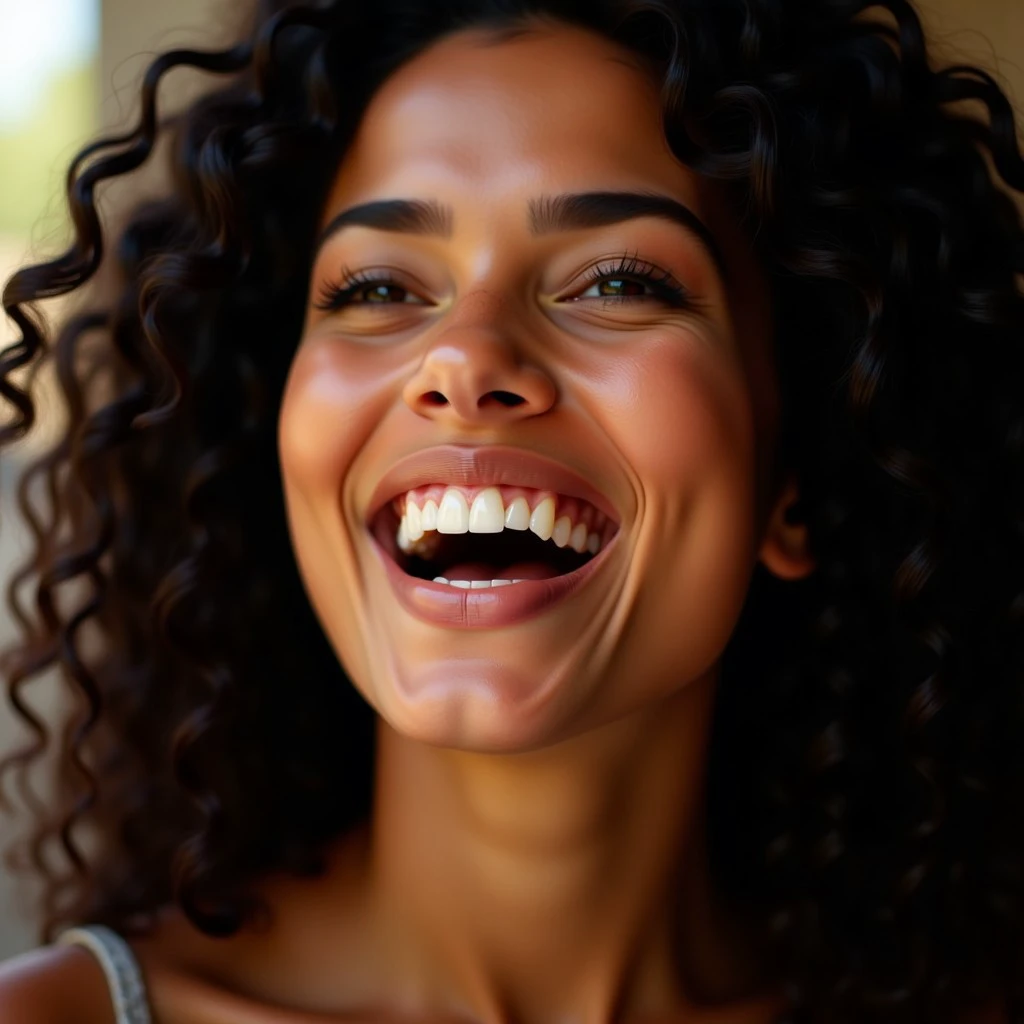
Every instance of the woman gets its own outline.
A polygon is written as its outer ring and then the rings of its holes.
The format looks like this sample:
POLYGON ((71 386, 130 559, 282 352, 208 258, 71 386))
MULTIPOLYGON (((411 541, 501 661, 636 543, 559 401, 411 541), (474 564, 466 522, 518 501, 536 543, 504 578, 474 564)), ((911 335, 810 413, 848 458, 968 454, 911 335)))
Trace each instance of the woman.
POLYGON ((5 442, 29 430, 36 406, 7 375, 42 358, 44 341, 30 302, 84 286, 103 254, 94 186, 138 168, 165 130, 175 133, 173 194, 138 208, 119 237, 119 289, 66 324, 53 349, 70 417, 67 439, 22 481, 49 474, 53 522, 36 525, 38 556, 14 581, 36 580, 38 617, 5 665, 11 699, 39 741, 7 763, 13 780, 60 744, 66 803, 25 838, 46 887, 44 947, 0 969, 2 1020, 255 1024, 391 1019, 541 1022, 1020 1021, 1024 834, 1020 815, 1024 469, 1022 221, 1008 191, 1024 192, 1024 167, 1007 98, 978 68, 931 69, 918 15, 905 3, 633 0, 385 0, 262 9, 248 43, 222 53, 168 53, 149 70, 139 130, 84 151, 69 180, 77 243, 60 261, 16 274, 3 298, 24 339, 4 354, 5 394, 20 412, 5 442), (174 65, 202 66, 230 83, 158 131, 156 84, 174 65), (78 703, 62 744, 32 715, 31 679, 57 660, 78 703), (57 584, 85 574, 95 586, 85 605, 58 610, 57 584), (77 627, 96 624, 102 640, 87 657, 77 627))

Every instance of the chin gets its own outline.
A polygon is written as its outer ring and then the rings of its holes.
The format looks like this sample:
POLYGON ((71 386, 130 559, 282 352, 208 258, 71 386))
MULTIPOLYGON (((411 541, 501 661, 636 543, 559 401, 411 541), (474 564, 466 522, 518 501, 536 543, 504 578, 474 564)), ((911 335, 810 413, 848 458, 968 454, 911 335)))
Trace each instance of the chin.
POLYGON ((564 714, 555 695, 564 690, 555 676, 542 686, 520 668, 479 659, 414 668, 395 666, 387 696, 379 692, 374 704, 385 721, 404 738, 436 746, 482 753, 519 753, 538 749, 564 738, 567 732, 564 714))

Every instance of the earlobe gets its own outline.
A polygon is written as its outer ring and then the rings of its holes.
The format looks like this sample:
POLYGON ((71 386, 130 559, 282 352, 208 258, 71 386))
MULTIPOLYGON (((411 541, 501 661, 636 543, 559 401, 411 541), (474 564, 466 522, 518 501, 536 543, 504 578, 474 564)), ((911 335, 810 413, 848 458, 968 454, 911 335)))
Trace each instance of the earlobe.
POLYGON ((790 477, 775 503, 768 522, 759 554, 759 560, 772 574, 783 580, 793 580, 805 578, 816 568, 810 552, 807 526, 801 522, 788 522, 787 513, 798 501, 799 491, 795 478, 790 477))

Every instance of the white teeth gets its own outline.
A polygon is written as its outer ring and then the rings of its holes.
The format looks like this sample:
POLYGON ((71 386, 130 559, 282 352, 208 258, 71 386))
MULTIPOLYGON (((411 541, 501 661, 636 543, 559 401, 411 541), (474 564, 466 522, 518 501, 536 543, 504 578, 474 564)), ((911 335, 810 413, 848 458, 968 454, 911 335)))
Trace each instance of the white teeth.
POLYGON ((438 507, 433 499, 428 499, 424 504, 422 511, 421 524, 424 531, 437 529, 437 523, 438 507))
POLYGON ((500 491, 495 487, 487 487, 478 493, 469 512, 468 527, 470 533, 501 533, 504 528, 504 509, 500 491))
POLYGON ((530 518, 529 529, 543 540, 551 539, 554 522, 555 502, 553 498, 547 496, 535 508, 530 518))
POLYGON ((508 585, 515 583, 526 582, 526 579, 499 579, 487 581, 475 581, 449 580, 441 576, 433 578, 433 582, 446 584, 458 587, 464 589, 477 589, 499 587, 508 585))
MULTIPOLYGON (((597 554, 601 548, 601 534, 596 530, 591 532, 585 523, 573 523, 567 514, 555 521, 556 498, 549 496, 543 498, 531 512, 526 498, 518 495, 505 509, 500 490, 494 486, 481 489, 470 506, 461 490, 452 486, 445 490, 439 506, 434 499, 426 499, 421 510, 411 496, 407 496, 396 539, 399 548, 406 553, 413 551, 426 558, 432 557, 440 540, 438 534, 499 533, 506 529, 523 531, 529 529, 542 540, 553 540, 558 547, 571 546, 575 552, 597 554)), ((452 584, 462 586, 460 580, 452 584)))
POLYGON ((558 547, 565 547, 569 540, 572 527, 571 520, 566 516, 562 516, 555 522, 551 538, 558 547))
POLYGON ((588 531, 585 523, 578 523, 572 530, 569 540, 569 545, 578 553, 582 553, 586 547, 588 531))
POLYGON ((467 501, 460 491, 449 487, 444 494, 437 515, 437 532, 443 534, 457 534, 466 533, 469 528, 469 509, 467 501))
POLYGON ((530 526, 530 511, 528 503, 524 497, 520 496, 513 500, 506 511, 504 523, 506 528, 522 531, 528 530, 530 526))
POLYGON ((399 547, 403 552, 408 553, 411 549, 411 543, 408 538, 406 520, 403 516, 399 527, 396 540, 399 547))
POLYGON ((407 535, 410 541, 415 541, 420 539, 423 535, 422 516, 419 507, 410 499, 406 504, 405 520, 407 535))

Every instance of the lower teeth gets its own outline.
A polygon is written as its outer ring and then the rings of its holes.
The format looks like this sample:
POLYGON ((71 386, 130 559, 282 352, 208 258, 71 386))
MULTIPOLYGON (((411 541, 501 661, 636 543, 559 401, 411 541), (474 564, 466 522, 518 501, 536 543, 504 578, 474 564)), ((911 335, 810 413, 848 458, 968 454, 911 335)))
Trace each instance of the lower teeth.
POLYGON ((464 580, 449 580, 441 576, 433 578, 433 582, 446 584, 463 589, 478 589, 505 586, 514 583, 526 582, 528 580, 522 579, 516 579, 476 580, 472 581, 464 580))

